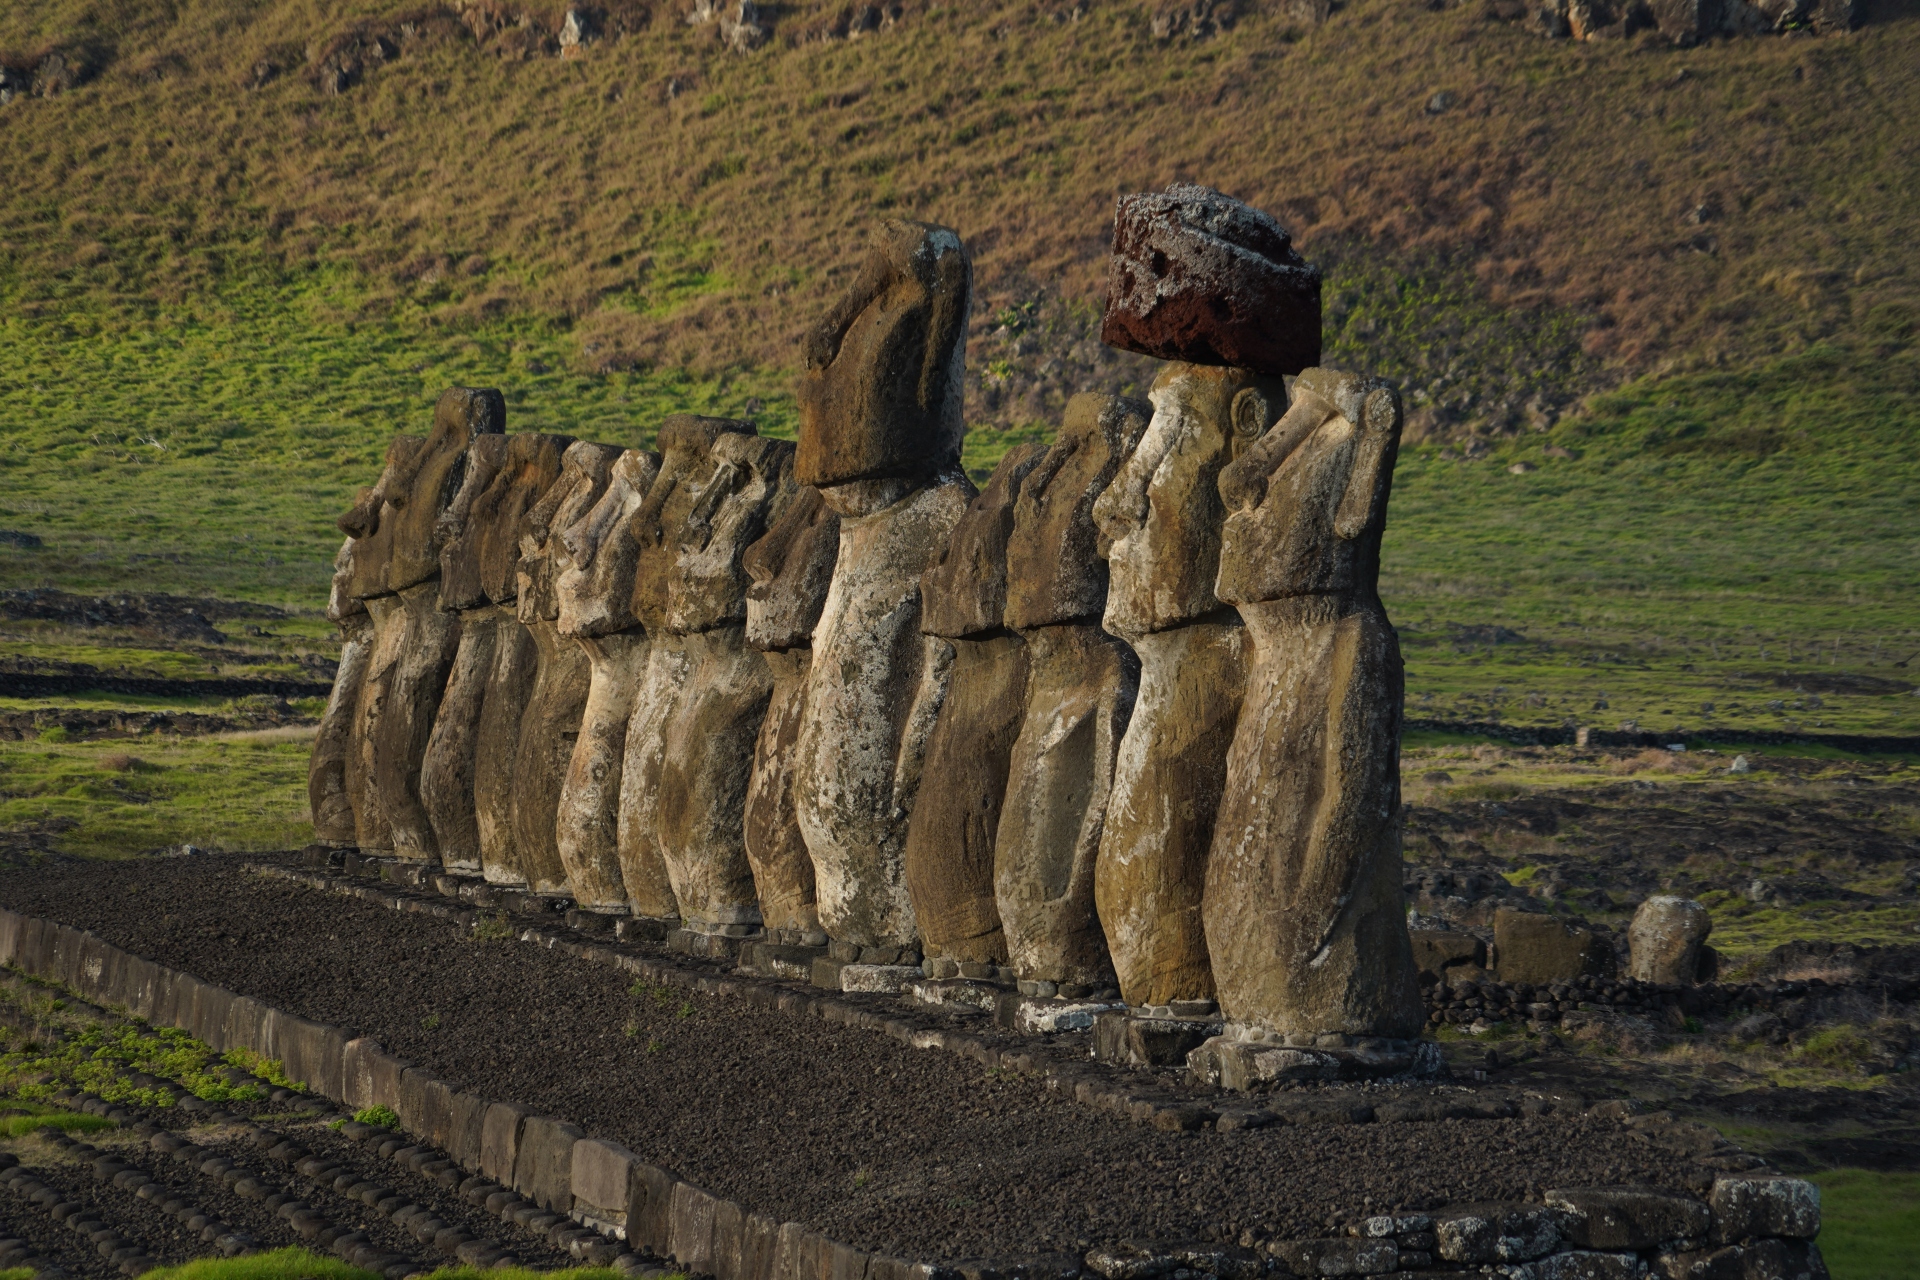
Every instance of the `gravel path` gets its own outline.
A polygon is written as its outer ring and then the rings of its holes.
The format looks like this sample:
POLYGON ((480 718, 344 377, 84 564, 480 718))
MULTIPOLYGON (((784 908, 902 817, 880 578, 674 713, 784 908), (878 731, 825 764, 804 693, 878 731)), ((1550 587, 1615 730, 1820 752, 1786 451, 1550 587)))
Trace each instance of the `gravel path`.
POLYGON ((569 1119, 716 1193, 870 1251, 913 1257, 952 1258, 1074 1250, 1123 1239, 1170 1240, 1261 1234, 1308 1237, 1361 1210, 1536 1195, 1548 1186, 1630 1182, 1680 1189, 1699 1178, 1696 1166, 1641 1142, 1614 1121, 1576 1114, 1423 1123, 1294 1125, 1230 1133, 1153 1131, 1048 1093, 1037 1084, 943 1052, 911 1049, 884 1036, 717 996, 629 987, 616 971, 511 941, 476 941, 456 925, 245 873, 237 857, 70 864, 0 872, 0 904, 95 932, 118 945, 305 1017, 353 1028, 460 1087, 569 1119))

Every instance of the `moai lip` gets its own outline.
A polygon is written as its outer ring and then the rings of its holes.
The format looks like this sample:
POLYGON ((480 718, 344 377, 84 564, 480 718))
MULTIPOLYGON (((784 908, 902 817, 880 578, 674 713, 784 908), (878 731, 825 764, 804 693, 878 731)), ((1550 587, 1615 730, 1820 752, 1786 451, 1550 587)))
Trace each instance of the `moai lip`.
POLYGON ((1251 660, 1208 863, 1203 914, 1221 1008, 1230 1022, 1299 1035, 1411 1038, 1424 1022, 1402 902, 1398 763, 1403 671, 1395 635, 1377 595, 1378 556, 1401 425, 1399 398, 1386 383, 1328 370, 1307 369, 1294 384, 1292 406, 1221 475, 1220 489, 1233 509, 1223 531, 1218 591, 1245 619, 1251 660))

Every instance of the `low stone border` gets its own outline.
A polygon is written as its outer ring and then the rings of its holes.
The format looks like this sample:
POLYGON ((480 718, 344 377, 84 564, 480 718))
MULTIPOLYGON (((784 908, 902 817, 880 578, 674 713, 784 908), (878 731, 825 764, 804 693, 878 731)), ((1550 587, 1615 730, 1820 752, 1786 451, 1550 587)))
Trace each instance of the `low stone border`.
MULTIPOLYGON (((1713 1179, 1707 1202, 1629 1188, 1551 1190, 1546 1205, 1512 1203, 1363 1219, 1345 1236, 1309 1241, 1267 1241, 1262 1250, 1228 1244, 1123 1246, 1035 1259, 1023 1264, 926 1262, 866 1253, 793 1222, 782 1223, 678 1179, 617 1144, 524 1107, 460 1091, 348 1030, 307 1021, 122 950, 88 932, 0 909, 0 961, 156 1024, 179 1026, 220 1052, 239 1047, 282 1062, 287 1074, 348 1107, 390 1106, 408 1132, 539 1209, 574 1220, 716 1280, 1070 1280, 1088 1269, 1110 1280, 1143 1280, 1204 1274, 1223 1280, 1253 1280, 1267 1274, 1318 1276, 1483 1271, 1514 1280, 1638 1280, 1652 1272, 1672 1280, 1726 1276, 1749 1280, 1823 1280, 1826 1273, 1812 1240, 1819 1227, 1819 1189, 1804 1181, 1771 1174, 1736 1174, 1713 1179)), ((718 978, 555 937, 547 944, 634 971, 656 982, 768 1003, 894 1034, 893 1022, 936 1045, 1015 1068, 1018 1058, 970 1037, 926 1032, 868 1010, 747 980, 718 978)), ((368 896, 438 915, 472 914, 359 886, 368 896)), ((278 869, 290 879, 319 879, 278 869)))

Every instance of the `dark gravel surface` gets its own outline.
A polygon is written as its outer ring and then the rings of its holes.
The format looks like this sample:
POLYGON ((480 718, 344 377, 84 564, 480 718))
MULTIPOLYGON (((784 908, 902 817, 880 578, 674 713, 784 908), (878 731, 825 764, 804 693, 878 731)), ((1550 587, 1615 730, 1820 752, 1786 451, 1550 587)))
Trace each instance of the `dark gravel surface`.
POLYGON ((1548 1186, 1630 1182, 1680 1189, 1699 1180, 1697 1165, 1646 1145, 1613 1121, 1573 1114, 1430 1123, 1288 1126, 1230 1133, 1170 1133, 1139 1127, 943 1051, 914 1050, 882 1035, 684 990, 630 990, 618 972, 514 941, 477 941, 453 924, 244 873, 237 857, 74 864, 0 873, 0 903, 97 933, 118 945, 306 1017, 350 1027, 462 1087, 571 1120, 714 1192, 868 1250, 926 1258, 1032 1253, 1129 1239, 1174 1241, 1242 1231, 1309 1237, 1363 1210, 1535 1195, 1548 1186))

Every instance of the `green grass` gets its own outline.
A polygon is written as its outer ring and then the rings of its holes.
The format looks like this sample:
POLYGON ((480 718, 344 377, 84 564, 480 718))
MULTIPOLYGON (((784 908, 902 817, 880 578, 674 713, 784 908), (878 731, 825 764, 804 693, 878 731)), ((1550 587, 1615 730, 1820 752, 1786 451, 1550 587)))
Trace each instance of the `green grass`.
MULTIPOLYGON (((10 1029, 0 1036, 0 1086, 26 1102, 45 1102, 62 1087, 81 1088, 111 1102, 128 1102, 146 1106, 172 1106, 172 1094, 135 1083, 130 1077, 141 1072, 177 1081, 198 1097, 215 1102, 260 1101, 267 1095, 252 1083, 235 1085, 215 1071, 225 1065, 258 1073, 266 1066, 276 1083, 287 1084, 278 1062, 264 1063, 239 1050, 223 1056, 181 1030, 130 1023, 105 1023, 65 1013, 66 1003, 58 997, 10 986, 0 989, 0 998, 20 1004, 42 1021, 67 1031, 65 1042, 49 1047, 28 1033, 10 1029)), ((45 1123, 39 1117, 20 1118, 45 1123)))
POLYGON ((91 1133, 115 1127, 114 1123, 101 1117, 71 1112, 52 1111, 45 1114, 11 1115, 0 1119, 0 1137, 19 1138, 49 1127, 72 1133, 91 1133))
POLYGON ((1834 1280, 1906 1280, 1914 1274, 1914 1258, 1920 1254, 1920 1173, 1842 1169, 1814 1176, 1822 1191, 1822 1230, 1817 1242, 1834 1280))
POLYGON ((183 843, 227 851, 297 847, 311 837, 305 785, 311 730, 272 730, 201 738, 125 739, 64 743, 38 741, 0 743, 0 830, 60 829, 60 847, 67 852, 92 856, 120 856, 183 843))
MULTIPOLYGON (((234 1259, 201 1259, 176 1267, 160 1268, 144 1273, 142 1280, 380 1280, 380 1275, 296 1246, 234 1259)), ((619 1273, 610 1268, 584 1267, 542 1272, 527 1268, 479 1269, 467 1266, 442 1267, 430 1273, 429 1280, 619 1280, 619 1273)))

